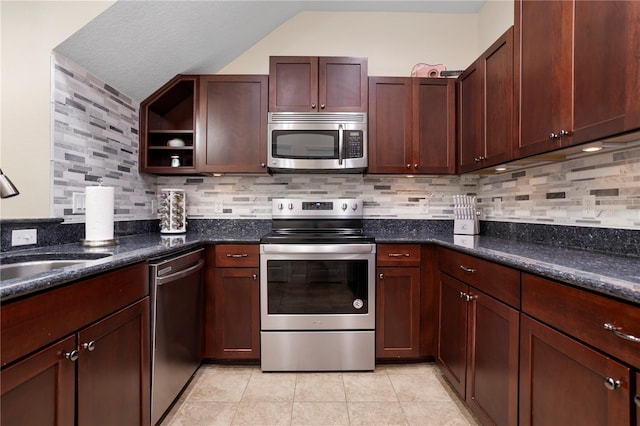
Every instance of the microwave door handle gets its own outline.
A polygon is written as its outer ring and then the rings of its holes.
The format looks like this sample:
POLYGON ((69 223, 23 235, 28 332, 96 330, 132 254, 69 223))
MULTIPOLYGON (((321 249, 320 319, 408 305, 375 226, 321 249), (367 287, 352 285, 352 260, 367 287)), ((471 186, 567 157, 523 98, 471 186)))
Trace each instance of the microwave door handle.
POLYGON ((338 161, 339 159, 339 165, 342 166, 343 164, 343 125, 339 123, 338 130, 338 138, 339 146, 338 148, 339 152, 339 156, 338 161))

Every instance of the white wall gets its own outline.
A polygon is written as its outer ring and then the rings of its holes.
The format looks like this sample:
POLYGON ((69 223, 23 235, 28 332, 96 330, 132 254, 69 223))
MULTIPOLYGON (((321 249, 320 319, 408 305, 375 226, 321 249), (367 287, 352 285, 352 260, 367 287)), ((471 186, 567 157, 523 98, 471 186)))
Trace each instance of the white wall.
POLYGON ((303 12, 292 18, 269 34, 221 70, 220 74, 268 74, 269 56, 287 55, 316 56, 352 56, 367 57, 369 76, 409 76, 414 65, 418 63, 443 64, 450 70, 465 69, 477 56, 477 14, 421 14, 417 13, 303 12))
POLYGON ((113 1, 6 1, 0 1, 1 36, 1 110, 0 166, 22 193, 18 196, 0 201, 0 218, 50 218, 51 188, 51 108, 51 51, 60 43, 114 3, 113 1))
POLYGON ((478 49, 476 57, 481 55, 495 41, 514 23, 514 2, 511 0, 488 0, 478 14, 478 49))

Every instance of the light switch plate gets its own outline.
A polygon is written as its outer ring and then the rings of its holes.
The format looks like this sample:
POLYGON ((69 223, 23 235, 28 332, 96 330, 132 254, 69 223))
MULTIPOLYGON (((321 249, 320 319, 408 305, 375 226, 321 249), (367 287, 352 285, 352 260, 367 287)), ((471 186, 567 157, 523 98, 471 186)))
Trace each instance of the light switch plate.
POLYGON ((13 246, 30 245, 37 244, 37 229, 24 229, 20 230, 12 230, 12 236, 11 245, 13 246))

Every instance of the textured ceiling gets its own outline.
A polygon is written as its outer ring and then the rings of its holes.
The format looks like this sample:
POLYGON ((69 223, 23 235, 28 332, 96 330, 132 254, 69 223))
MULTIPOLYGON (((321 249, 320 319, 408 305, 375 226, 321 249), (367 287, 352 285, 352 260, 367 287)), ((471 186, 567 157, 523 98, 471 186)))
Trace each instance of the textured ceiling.
POLYGON ((486 0, 351 1, 326 0, 322 1, 212 1, 130 1, 120 0, 54 49, 137 101, 141 101, 178 73, 215 73, 287 20, 303 11, 344 11, 450 13, 477 13, 486 0))

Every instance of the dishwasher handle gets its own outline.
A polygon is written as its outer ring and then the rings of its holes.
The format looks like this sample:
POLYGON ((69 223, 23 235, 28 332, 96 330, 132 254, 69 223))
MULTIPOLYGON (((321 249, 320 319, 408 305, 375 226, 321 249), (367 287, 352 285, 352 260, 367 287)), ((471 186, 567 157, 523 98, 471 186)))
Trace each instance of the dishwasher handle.
POLYGON ((178 280, 195 272, 203 268, 204 264, 204 259, 201 259, 197 264, 186 269, 167 276, 161 277, 156 278, 156 285, 159 286, 178 280))

